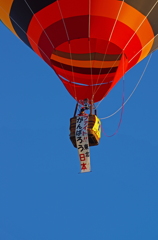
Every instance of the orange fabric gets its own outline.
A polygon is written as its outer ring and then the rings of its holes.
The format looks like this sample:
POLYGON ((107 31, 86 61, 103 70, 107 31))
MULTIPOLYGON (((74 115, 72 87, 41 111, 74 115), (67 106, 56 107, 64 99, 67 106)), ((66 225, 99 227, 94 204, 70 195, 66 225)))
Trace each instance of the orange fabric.
POLYGON ((5 25, 17 36, 17 35, 13 27, 9 17, 10 10, 14 0, 0 0, 0 20, 2 20, 5 25))

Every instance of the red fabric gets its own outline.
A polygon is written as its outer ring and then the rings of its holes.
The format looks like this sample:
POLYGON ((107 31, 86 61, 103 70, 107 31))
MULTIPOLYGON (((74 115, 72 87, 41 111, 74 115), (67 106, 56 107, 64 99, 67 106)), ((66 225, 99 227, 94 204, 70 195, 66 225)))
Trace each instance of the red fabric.
POLYGON ((121 4, 119 1, 111 0, 113 6, 112 8, 108 0, 106 4, 103 0, 98 3, 92 0, 91 4, 92 4, 91 12, 89 12, 89 0, 82 0, 75 2, 72 0, 60 0, 59 3, 55 2, 36 13, 31 22, 28 30, 28 34, 31 34, 33 41, 31 42, 34 47, 36 52, 53 68, 68 91, 77 101, 87 98, 95 102, 99 101, 108 94, 108 92, 112 89, 127 70, 135 65, 140 57, 142 46, 139 36, 126 24, 124 22, 116 21, 117 14, 121 4), (80 55, 75 64, 70 64, 70 60, 63 63, 50 59, 55 50, 66 53, 74 54, 74 58, 78 54, 80 55), (101 67, 97 69, 94 63, 96 61, 100 62, 104 61, 104 68, 101 67), (95 59, 95 54, 99 54, 103 55, 103 59, 95 59), (85 59, 89 53, 93 54, 93 61, 90 59, 85 59), (136 52, 140 53, 128 64, 128 61, 134 56, 136 52), (82 62, 81 67, 76 65, 78 60, 82 62), (92 64, 84 67, 83 67, 88 60, 92 64), (125 54, 120 62, 119 55, 125 54), (117 66, 112 66, 115 61, 119 62, 117 66), (105 13, 102 9, 105 5, 109 10, 105 9, 105 13), (105 60, 104 55, 107 59, 111 56, 111 60, 105 60), (128 47, 125 47, 129 40, 130 40, 128 47), (37 22, 37 18, 41 25, 40 27, 37 22), (38 50, 35 46, 34 41, 38 46, 38 50), (124 65, 124 73, 123 72, 123 63, 124 65), (84 58, 84 53, 86 57, 84 58))

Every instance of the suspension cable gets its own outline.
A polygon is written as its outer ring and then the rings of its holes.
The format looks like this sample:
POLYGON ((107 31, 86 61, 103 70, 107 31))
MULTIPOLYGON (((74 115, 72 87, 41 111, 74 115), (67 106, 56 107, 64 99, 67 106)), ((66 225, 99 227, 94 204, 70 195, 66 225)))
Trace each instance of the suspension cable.
POLYGON ((115 136, 118 132, 120 128, 122 122, 124 109, 124 102, 125 88, 125 80, 123 76, 122 81, 122 106, 121 111, 120 118, 117 128, 114 133, 110 135, 106 134, 105 129, 104 131, 103 127, 101 127, 102 129, 102 133, 107 137, 111 137, 115 136))
MULTIPOLYGON (((145 20, 153 10, 158 2, 158 0, 157 0, 150 10, 142 21, 138 27, 135 32, 129 40, 125 46, 123 50, 125 50, 126 47, 127 49, 127 47, 135 35, 142 25, 145 20)), ((111 68, 110 69, 107 74, 108 75, 114 65, 120 56, 118 56, 118 57, 111 68)), ((152 41, 150 40, 141 50, 146 47, 149 43, 150 42, 152 41)), ((107 76, 106 75, 101 83, 103 83, 107 76)), ((96 95, 96 93, 100 87, 102 85, 100 85, 96 91, 95 93, 96 95)), ((133 58, 129 60, 130 62, 133 58)), ((136 56, 138 53, 135 54, 135 55, 136 56)), ((154 36, 155 37, 151 39, 153 39, 156 37, 154 36)))
MULTIPOLYGON (((106 57, 109 45, 111 39, 115 28, 116 26, 117 21, 121 12, 124 2, 124 0, 123 0, 117 14, 117 16, 112 29, 108 40, 108 43, 105 50, 104 55, 101 66, 97 80, 96 84, 97 84, 99 80, 99 76, 100 77, 104 62, 105 58, 106 57)), ((100 88, 100 84, 97 89, 97 85, 95 88, 95 91, 93 95, 94 98, 94 96, 99 89, 100 88)), ((101 83, 103 83, 106 78, 105 76, 101 83)), ((113 65, 115 64, 118 59, 117 58, 113 65)), ((110 72, 113 66, 112 66, 109 71, 108 73, 110 72)))
POLYGON ((158 2, 158 0, 157 0, 150 10, 142 21, 138 27, 129 40, 126 44, 124 48, 122 49, 125 50, 131 41, 138 31, 144 22, 150 14, 157 4, 158 2))
POLYGON ((90 33, 91 27, 90 29, 91 25, 91 0, 89 0, 89 12, 88 27, 88 38, 89 52, 90 67, 91 81, 91 85, 92 97, 91 101, 93 101, 93 70, 92 72, 93 68, 92 67, 93 65, 91 53, 91 46, 90 37, 90 33))
POLYGON ((124 105, 125 93, 125 76, 124 75, 125 71, 124 60, 123 63, 123 71, 122 86, 122 108, 120 116, 120 118, 117 128, 113 134, 109 135, 106 134, 102 126, 102 133, 107 137, 112 137, 117 134, 120 128, 122 121, 124 109, 124 105))
MULTIPOLYGON (((7 16, 8 14, 9 18, 21 29, 22 33, 23 31, 26 35, 26 31, 14 20, 14 17, 13 19, 10 15, 9 17, 9 15, 0 5, 0 7, 7 16)), ((45 56, 50 62, 50 59, 43 50, 44 49, 40 49, 42 48, 38 46, 36 42, 32 39, 28 33, 27 34, 28 38, 36 45, 45 56)))
MULTIPOLYGON (((50 59, 44 51, 30 36, 16 21, 15 19, 8 14, 2 6, 0 6, 0 7, 7 16, 21 29, 21 31, 25 33, 26 34, 27 34, 27 36, 39 49, 50 62, 50 59)), ((44 32, 45 34, 52 46, 54 49, 54 46, 52 42, 47 34, 43 28, 40 22, 37 17, 36 15, 35 17, 38 23, 44 32)), ((24 1, 33 15, 34 15, 34 13, 31 8, 27 1, 25 0, 24 1)), ((55 69, 54 70, 55 72, 59 78, 60 78, 58 73, 57 73, 55 69)), ((63 65, 64 64, 60 63, 61 66, 64 71, 63 65)), ((70 56, 72 62, 71 52, 70 55, 70 56)), ((65 24, 64 26, 66 27, 65 24)), ((67 33, 67 28, 66 31, 67 33)), ((76 90, 74 90, 75 91, 76 93, 76 90)), ((75 87, 73 88, 75 89, 75 87)))
MULTIPOLYGON (((65 21, 63 15, 60 4, 59 5, 59 0, 57 0, 58 7, 62 18, 63 23, 67 37, 68 42, 69 46, 69 50, 71 62, 72 74, 73 80, 74 92, 75 96, 75 100, 77 101, 77 97, 75 85, 74 83, 75 81, 73 68, 72 53, 71 49, 70 40, 69 34, 67 29, 65 21)), ((70 83, 72 83, 71 80, 70 83)))
MULTIPOLYGON (((55 47, 48 35, 45 30, 42 26, 42 25, 37 17, 34 13, 27 1, 28 0, 24 0, 24 1, 30 10, 31 12, 35 17, 35 18, 43 31, 49 41, 53 48, 55 48, 55 47)), ((69 38, 67 30, 65 24, 65 22, 64 22, 60 6, 58 3, 59 10, 62 18, 66 33, 68 40, 69 43, 69 38)), ((65 70, 62 63, 60 62, 61 67, 65 72, 65 70)), ((55 72, 60 79, 59 75, 55 69, 54 70, 55 72)), ((66 74, 67 76, 67 73, 66 74)))
MULTIPOLYGON (((136 90, 138 87, 138 86, 140 83, 146 71, 152 56, 152 53, 149 57, 149 58, 143 71, 136 85, 133 90, 129 96, 120 108, 119 108, 112 114, 106 117, 102 118, 99 119, 103 120, 107 119, 113 116, 117 113, 123 108, 133 95, 136 90)), ((102 101, 97 105, 97 109, 98 107, 102 101)))
POLYGON ((45 34, 53 48, 54 48, 54 46, 51 40, 45 30, 42 26, 42 25, 36 15, 31 8, 27 1, 28 0, 24 0, 24 1, 29 9, 30 9, 31 13, 34 15, 38 23, 45 34))

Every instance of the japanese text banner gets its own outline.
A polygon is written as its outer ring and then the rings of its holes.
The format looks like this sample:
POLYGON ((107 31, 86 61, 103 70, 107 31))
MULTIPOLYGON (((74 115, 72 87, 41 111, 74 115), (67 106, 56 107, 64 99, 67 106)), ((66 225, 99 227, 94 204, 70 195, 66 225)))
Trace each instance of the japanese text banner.
POLYGON ((81 171, 81 173, 85 172, 89 172, 91 171, 90 160, 90 151, 89 147, 88 132, 87 127, 88 129, 88 115, 86 116, 77 116, 76 123, 76 133, 75 131, 76 139, 76 144, 78 151, 80 163, 81 171))

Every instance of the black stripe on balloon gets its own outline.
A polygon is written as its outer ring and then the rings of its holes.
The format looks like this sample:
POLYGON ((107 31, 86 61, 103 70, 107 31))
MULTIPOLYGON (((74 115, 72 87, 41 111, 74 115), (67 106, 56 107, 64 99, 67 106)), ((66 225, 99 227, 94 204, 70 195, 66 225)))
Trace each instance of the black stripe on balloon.
POLYGON ((52 64, 57 67, 60 68, 62 68, 62 70, 66 70, 72 72, 73 69, 73 72, 82 74, 97 75, 112 73, 116 72, 118 67, 108 68, 101 68, 103 69, 97 68, 83 68, 72 66, 74 67, 64 64, 62 64, 56 61, 52 60, 51 59, 52 64))
POLYGON ((23 41, 30 47, 31 47, 29 42, 28 39, 27 35, 26 35, 29 24, 33 16, 33 12, 34 14, 36 13, 45 7, 55 2, 57 0, 26 0, 26 2, 23 0, 14 0, 10 12, 10 16, 13 27, 15 31, 22 41, 23 41), (29 4, 29 8, 28 6, 29 4))
POLYGON ((89 61, 87 60, 91 61, 94 60, 107 62, 105 61, 117 61, 121 59, 122 55, 122 54, 117 55, 115 54, 106 54, 94 52, 90 53, 84 53, 86 54, 80 53, 81 54, 71 53, 71 54, 67 52, 63 52, 56 50, 55 49, 52 55, 52 59, 53 59, 53 55, 55 55, 63 58, 76 60, 89 61))

